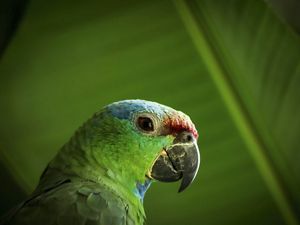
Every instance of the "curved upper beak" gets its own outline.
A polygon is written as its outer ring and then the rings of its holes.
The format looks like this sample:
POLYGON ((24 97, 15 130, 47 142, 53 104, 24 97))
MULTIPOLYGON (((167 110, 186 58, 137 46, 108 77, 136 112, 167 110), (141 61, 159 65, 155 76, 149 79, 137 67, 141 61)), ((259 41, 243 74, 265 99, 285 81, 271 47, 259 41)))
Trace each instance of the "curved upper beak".
POLYGON ((148 175, 149 177, 159 181, 168 182, 179 181, 182 177, 182 181, 178 192, 185 190, 192 182, 196 176, 200 163, 200 155, 196 141, 192 134, 188 132, 184 131, 177 135, 172 145, 164 149, 155 161, 148 175))

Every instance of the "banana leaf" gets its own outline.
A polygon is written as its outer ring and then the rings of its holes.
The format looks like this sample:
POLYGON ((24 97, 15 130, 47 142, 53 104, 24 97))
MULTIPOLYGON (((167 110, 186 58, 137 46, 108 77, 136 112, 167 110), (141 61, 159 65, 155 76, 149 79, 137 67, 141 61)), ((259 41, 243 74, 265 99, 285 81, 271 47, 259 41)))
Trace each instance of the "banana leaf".
MULTIPOLYGON (((223 224, 299 224, 300 208, 300 162, 299 146, 300 122, 299 88, 300 80, 300 38, 292 29, 278 18, 263 0, 238 0, 220 1, 216 0, 170 1, 98 1, 94 0, 80 1, 62 0, 45 1, 31 0, 16 33, 0 62, 0 124, 0 154, 2 163, 25 193, 29 194, 34 188, 43 170, 57 151, 83 122, 104 105, 121 99, 138 98, 152 100, 174 107, 190 115, 199 131, 199 143, 202 161, 199 173, 193 185, 185 192, 177 194, 178 184, 154 183, 146 194, 145 203, 148 224, 204 224, 208 225, 223 224)), ((6 185, 2 178, 1 185, 6 185)))

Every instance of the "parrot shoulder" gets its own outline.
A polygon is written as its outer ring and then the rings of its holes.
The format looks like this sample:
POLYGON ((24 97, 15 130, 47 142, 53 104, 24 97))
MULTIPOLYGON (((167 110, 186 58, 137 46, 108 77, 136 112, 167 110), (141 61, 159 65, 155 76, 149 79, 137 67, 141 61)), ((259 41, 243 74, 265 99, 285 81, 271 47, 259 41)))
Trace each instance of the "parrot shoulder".
POLYGON ((10 217, 2 224, 11 224, 13 225, 20 224, 63 225, 71 224, 78 225, 133 225, 134 223, 130 215, 128 217, 128 204, 105 187, 96 183, 89 181, 85 181, 75 180, 74 182, 68 179, 51 188, 48 188, 40 193, 34 195, 24 202, 8 216, 10 217))

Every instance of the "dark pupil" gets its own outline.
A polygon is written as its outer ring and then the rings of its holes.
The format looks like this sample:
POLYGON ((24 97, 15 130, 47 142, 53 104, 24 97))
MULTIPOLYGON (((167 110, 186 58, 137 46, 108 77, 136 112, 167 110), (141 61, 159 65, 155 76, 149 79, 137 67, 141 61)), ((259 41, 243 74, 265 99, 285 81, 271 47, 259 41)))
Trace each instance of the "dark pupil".
POLYGON ((152 131, 154 130, 153 123, 151 119, 146 117, 141 117, 138 119, 138 123, 140 127, 140 128, 146 131, 152 131))

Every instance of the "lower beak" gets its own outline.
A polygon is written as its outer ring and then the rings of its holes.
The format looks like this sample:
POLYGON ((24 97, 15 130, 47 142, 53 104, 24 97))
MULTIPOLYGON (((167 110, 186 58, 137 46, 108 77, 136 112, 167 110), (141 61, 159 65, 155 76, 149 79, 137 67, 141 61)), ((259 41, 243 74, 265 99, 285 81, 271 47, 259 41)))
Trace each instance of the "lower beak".
POLYGON ((173 182, 182 179, 182 181, 178 192, 185 190, 192 182, 196 176, 200 163, 200 156, 198 148, 196 141, 189 133, 183 132, 174 140, 174 144, 164 149, 154 163, 148 175, 149 177, 159 181, 166 182, 173 182))

